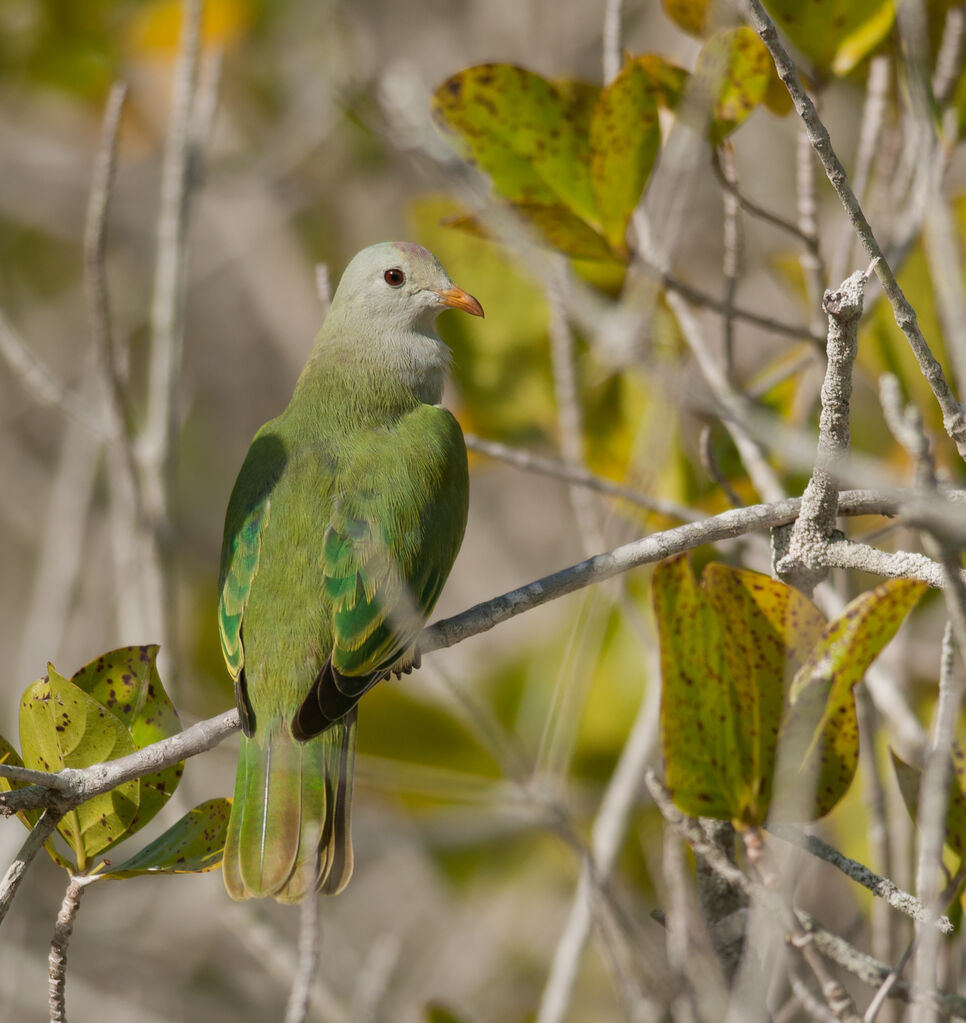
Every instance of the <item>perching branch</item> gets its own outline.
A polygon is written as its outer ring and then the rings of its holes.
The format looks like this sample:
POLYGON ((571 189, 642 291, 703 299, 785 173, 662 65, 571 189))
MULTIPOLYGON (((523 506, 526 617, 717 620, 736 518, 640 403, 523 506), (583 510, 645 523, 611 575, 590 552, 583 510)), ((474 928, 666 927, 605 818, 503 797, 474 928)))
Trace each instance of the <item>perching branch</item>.
POLYGON ((966 413, 951 391, 941 366, 934 356, 919 327, 916 314, 898 284, 849 183, 847 175, 833 148, 828 132, 818 115, 812 101, 801 84, 795 66, 779 38, 775 25, 759 0, 745 0, 751 23, 769 50, 779 76, 784 84, 807 131, 809 140, 817 154, 869 258, 874 263, 874 271, 893 309, 896 322, 906 337, 942 412, 945 429, 962 457, 966 458, 966 413))
MULTIPOLYGON (((690 523, 645 537, 590 558, 426 627, 418 643, 420 655, 449 647, 536 607, 639 566, 650 564, 703 545, 787 524, 799 513, 801 499, 788 499, 777 502, 732 509, 697 523, 690 523)), ((0 793, 0 815, 5 816, 24 810, 52 806, 64 811, 121 783, 173 765, 186 758, 208 750, 240 727, 236 709, 197 723, 182 732, 129 755, 84 769, 67 768, 51 776, 61 780, 0 793)), ((921 555, 880 553, 882 562, 865 568, 891 577, 895 573, 921 579, 936 588, 946 584, 940 566, 921 555)), ((839 511, 843 514, 897 514, 903 506, 902 498, 873 491, 846 491, 839 494, 839 511)), ((829 545, 829 564, 841 564, 846 560, 836 552, 864 546, 842 542, 829 545)), ((0 763, 0 777, 8 777, 17 770, 0 763)))

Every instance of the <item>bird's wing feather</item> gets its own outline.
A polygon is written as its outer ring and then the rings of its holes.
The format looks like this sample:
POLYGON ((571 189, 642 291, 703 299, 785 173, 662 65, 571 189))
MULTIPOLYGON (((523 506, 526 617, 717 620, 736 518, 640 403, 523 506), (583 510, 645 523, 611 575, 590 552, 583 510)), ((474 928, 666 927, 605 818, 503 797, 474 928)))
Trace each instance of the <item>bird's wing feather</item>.
POLYGON ((342 715, 369 687, 386 675, 412 645, 435 604, 458 551, 466 524, 468 485, 465 447, 457 421, 443 408, 422 405, 401 418, 390 430, 381 430, 341 467, 340 494, 335 499, 323 544, 324 598, 331 611, 332 651, 300 713, 297 733, 308 734, 342 715))
POLYGON ((228 669, 235 684, 236 698, 246 734, 251 734, 250 717, 244 692, 244 674, 243 616, 258 568, 262 540, 269 520, 272 491, 281 475, 286 463, 284 448, 278 437, 271 429, 273 423, 267 423, 256 434, 239 474, 227 510, 220 569, 218 623, 222 648, 228 669))

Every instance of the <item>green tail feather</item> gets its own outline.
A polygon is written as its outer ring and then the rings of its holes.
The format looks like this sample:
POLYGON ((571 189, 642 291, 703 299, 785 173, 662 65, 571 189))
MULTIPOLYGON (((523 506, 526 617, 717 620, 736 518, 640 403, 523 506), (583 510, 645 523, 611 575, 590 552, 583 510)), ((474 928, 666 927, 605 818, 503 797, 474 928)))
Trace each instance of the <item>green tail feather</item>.
POLYGON ((235 900, 270 896, 281 902, 296 903, 313 889, 334 894, 348 883, 353 864, 350 829, 350 810, 356 727, 355 710, 341 722, 306 742, 295 741, 288 726, 276 720, 252 737, 242 737, 233 803, 224 853, 223 874, 227 893, 235 900))

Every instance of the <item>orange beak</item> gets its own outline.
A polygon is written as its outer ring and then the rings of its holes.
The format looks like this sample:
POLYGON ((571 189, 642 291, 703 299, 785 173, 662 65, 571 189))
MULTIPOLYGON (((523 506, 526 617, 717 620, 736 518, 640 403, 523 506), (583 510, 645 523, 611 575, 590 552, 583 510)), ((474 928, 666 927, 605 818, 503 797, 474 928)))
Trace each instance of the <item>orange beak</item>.
POLYGON ((440 297, 446 307, 460 309, 476 316, 484 317, 483 308, 477 299, 456 286, 436 292, 440 297))

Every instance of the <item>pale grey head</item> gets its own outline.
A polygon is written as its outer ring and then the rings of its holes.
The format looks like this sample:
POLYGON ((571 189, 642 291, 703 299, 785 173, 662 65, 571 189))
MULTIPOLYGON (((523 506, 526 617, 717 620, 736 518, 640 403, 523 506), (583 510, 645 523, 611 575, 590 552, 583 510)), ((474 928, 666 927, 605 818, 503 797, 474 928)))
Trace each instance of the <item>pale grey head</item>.
POLYGON ((332 303, 333 314, 352 309, 352 315, 371 328, 377 325, 392 329, 427 331, 432 329, 436 317, 447 308, 457 308, 481 317, 484 311, 476 299, 455 286, 436 257, 425 248, 410 242, 382 242, 363 249, 350 261, 343 274, 332 303))
POLYGON ((382 242, 361 250, 346 267, 317 341, 317 352, 353 356, 402 380, 427 403, 439 403, 450 352, 435 333, 434 324, 438 315, 450 307, 483 317, 482 305, 472 296, 455 285, 434 255, 424 248, 411 242, 382 242))

